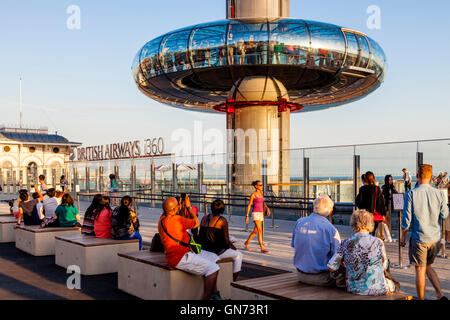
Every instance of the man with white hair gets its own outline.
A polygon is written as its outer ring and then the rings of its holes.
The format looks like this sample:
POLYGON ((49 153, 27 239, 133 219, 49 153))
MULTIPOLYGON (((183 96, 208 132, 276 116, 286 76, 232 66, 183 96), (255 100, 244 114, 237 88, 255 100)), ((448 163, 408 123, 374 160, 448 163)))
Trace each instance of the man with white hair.
POLYGON ((307 284, 321 286, 334 286, 336 282, 328 270, 327 264, 339 247, 341 241, 340 236, 336 228, 331 224, 327 218, 332 212, 334 203, 326 194, 314 200, 313 205, 313 212, 310 216, 298 219, 293 230, 291 246, 295 249, 295 253, 293 261, 298 271, 298 278, 300 282, 307 284))

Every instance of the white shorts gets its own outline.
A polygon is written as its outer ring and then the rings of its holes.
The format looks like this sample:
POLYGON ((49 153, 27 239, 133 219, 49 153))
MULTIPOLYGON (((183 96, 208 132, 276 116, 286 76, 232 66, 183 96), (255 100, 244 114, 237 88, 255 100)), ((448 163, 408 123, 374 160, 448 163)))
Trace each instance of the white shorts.
POLYGON ((252 212, 252 217, 253 221, 264 221, 264 213, 262 212, 252 212))
POLYGON ((189 252, 185 254, 175 268, 192 274, 198 275, 202 275, 206 277, 214 273, 220 269, 216 262, 219 258, 216 254, 208 251, 202 250, 199 255, 192 252, 189 252))
POLYGON ((219 257, 220 259, 231 258, 233 259, 233 273, 236 273, 241 271, 242 261, 242 253, 236 250, 231 249, 227 249, 226 251, 219 255, 219 257))

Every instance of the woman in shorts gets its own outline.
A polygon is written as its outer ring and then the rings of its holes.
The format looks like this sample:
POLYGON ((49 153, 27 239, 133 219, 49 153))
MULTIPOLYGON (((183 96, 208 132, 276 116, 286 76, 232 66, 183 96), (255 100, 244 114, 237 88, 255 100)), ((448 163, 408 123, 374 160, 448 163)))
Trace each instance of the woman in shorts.
POLYGON ((263 186, 262 182, 258 180, 253 182, 252 184, 256 191, 251 195, 249 203, 247 207, 245 222, 248 224, 250 210, 253 204, 252 218, 254 222, 255 226, 253 231, 245 243, 245 249, 249 251, 250 249, 248 245, 254 236, 258 235, 258 239, 262 253, 269 253, 269 251, 265 249, 263 245, 262 232, 262 224, 264 221, 264 209, 268 210, 267 211, 267 216, 270 216, 270 210, 265 206, 264 201, 263 190, 263 186))

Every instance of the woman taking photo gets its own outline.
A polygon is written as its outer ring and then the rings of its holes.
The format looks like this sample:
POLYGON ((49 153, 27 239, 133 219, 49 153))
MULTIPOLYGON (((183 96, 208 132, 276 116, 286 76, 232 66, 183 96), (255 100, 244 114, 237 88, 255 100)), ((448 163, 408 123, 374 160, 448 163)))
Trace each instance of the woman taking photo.
POLYGON ((262 230, 262 224, 264 221, 264 209, 268 210, 267 211, 267 216, 270 216, 270 211, 266 205, 265 207, 264 201, 263 190, 263 186, 262 182, 258 180, 253 182, 252 184, 256 191, 251 195, 249 203, 247 207, 245 222, 247 225, 249 221, 249 216, 250 210, 253 204, 252 218, 254 222, 255 226, 253 231, 247 240, 244 245, 246 250, 250 251, 249 244, 253 237, 257 235, 261 250, 261 252, 266 254, 270 252, 263 247, 262 230))
POLYGON ((392 213, 394 205, 393 204, 393 194, 397 194, 398 193, 393 183, 393 179, 391 175, 386 175, 385 178, 385 183, 382 188, 382 192, 384 199, 386 211, 386 222, 385 222, 388 227, 390 232, 392 233, 392 228, 391 224, 392 220, 392 213))
POLYGON ((380 218, 385 217, 385 205, 382 193, 379 187, 375 185, 375 177, 372 172, 368 171, 365 175, 368 184, 361 187, 360 191, 356 198, 356 205, 358 209, 364 209, 373 214, 375 223, 374 228, 372 235, 374 235, 380 221, 380 218), (381 214, 382 217, 378 214, 381 214))
POLYGON ((124 240, 139 239, 139 250, 142 250, 143 242, 142 237, 139 232, 139 228, 140 224, 136 214, 131 208, 132 204, 132 198, 129 196, 124 196, 121 200, 121 205, 115 208, 112 214, 111 227, 111 234, 113 239, 124 240))

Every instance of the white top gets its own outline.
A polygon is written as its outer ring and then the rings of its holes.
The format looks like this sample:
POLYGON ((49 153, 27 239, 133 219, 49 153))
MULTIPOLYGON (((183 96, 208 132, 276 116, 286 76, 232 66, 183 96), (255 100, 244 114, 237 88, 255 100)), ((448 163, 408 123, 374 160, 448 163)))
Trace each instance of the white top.
POLYGON ((403 174, 403 178, 404 182, 411 182, 412 178, 411 180, 411 176, 409 172, 407 170, 406 173, 403 174))
POLYGON ((43 204, 43 206, 45 214, 45 218, 47 218, 48 219, 53 217, 55 213, 55 211, 59 204, 56 198, 53 197, 51 198, 44 199, 43 204))
POLYGON ((43 203, 40 202, 36 204, 36 208, 39 215, 39 217, 41 220, 44 219, 43 207, 43 203))

